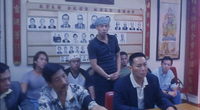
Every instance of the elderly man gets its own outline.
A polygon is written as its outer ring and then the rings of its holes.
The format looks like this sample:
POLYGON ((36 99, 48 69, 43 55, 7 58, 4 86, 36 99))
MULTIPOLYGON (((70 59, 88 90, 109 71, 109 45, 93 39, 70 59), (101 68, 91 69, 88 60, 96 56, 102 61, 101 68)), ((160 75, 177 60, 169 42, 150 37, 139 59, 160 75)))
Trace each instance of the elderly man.
POLYGON ((99 17, 95 22, 96 28, 98 32, 97 36, 89 43, 88 48, 89 57, 91 65, 95 72, 94 75, 94 79, 95 95, 96 93, 95 99, 99 105, 104 105, 105 99, 105 93, 109 91, 112 91, 114 86, 115 81, 118 79, 120 70, 120 56, 119 52, 120 50, 117 39, 116 38, 114 35, 110 35, 108 34, 109 26, 109 20, 105 17, 99 17))
POLYGON ((148 68, 147 65, 146 56, 142 53, 138 52, 131 55, 129 59, 130 66, 129 67, 131 71, 131 73, 125 77, 121 78, 116 82, 114 90, 114 95, 113 106, 114 110, 140 110, 154 108, 155 104, 163 110, 174 110, 175 108, 171 102, 164 97, 162 96, 164 95, 160 89, 158 80, 156 76, 147 72, 148 68))
POLYGON ((0 110, 18 110, 18 107, 19 105, 22 110, 34 110, 34 105, 31 103, 29 101, 26 97, 26 96, 22 91, 19 82, 12 82, 10 81, 11 75, 10 76, 9 66, 3 63, 0 63, 0 110))
POLYGON ((53 63, 49 63, 47 64, 46 64, 43 70, 43 76, 45 80, 47 83, 47 85, 42 88, 41 92, 41 96, 38 102, 39 102, 39 110, 80 110, 82 107, 86 109, 86 108, 90 110, 105 110, 105 108, 98 105, 97 104, 91 97, 87 91, 87 90, 80 86, 76 84, 74 84, 68 83, 68 78, 65 72, 64 71, 64 67, 58 64, 53 63))
POLYGON ((81 62, 80 57, 80 55, 76 53, 72 54, 70 54, 69 57, 69 66, 70 66, 69 68, 65 68, 64 71, 67 75, 68 77, 68 81, 69 83, 78 84, 85 88, 85 89, 89 90, 90 96, 91 94, 92 99, 95 99, 94 89, 93 85, 93 81, 87 72, 81 68, 80 67, 81 62))
POLYGON ((174 75, 172 71, 170 69, 173 63, 173 61, 169 56, 165 56, 162 60, 161 63, 161 67, 158 68, 151 72, 154 74, 158 77, 160 85, 160 87, 165 95, 165 97, 172 101, 174 105, 175 104, 181 104, 182 102, 181 103, 181 98, 180 91, 178 89, 174 79, 174 75))

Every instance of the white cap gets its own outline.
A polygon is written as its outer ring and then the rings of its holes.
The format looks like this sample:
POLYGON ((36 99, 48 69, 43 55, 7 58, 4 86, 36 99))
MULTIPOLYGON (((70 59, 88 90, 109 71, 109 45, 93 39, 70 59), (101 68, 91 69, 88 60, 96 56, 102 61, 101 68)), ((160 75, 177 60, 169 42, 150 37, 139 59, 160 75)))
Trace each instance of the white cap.
POLYGON ((78 58, 80 59, 80 55, 77 53, 76 53, 69 54, 69 58, 68 56, 69 60, 68 58, 69 62, 71 59, 78 58))

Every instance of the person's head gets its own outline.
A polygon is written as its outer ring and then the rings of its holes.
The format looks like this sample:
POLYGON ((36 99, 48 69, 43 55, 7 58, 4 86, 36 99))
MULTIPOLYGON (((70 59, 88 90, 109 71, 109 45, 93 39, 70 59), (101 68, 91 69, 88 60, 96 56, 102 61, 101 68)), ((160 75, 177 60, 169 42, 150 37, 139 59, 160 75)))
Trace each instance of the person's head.
POLYGON ((109 16, 106 16, 106 17, 109 21, 110 23, 111 20, 109 16))
POLYGON ((11 77, 9 69, 9 68, 10 67, 5 64, 0 62, 0 95, 8 91, 10 87, 11 81, 10 82, 11 77))
POLYGON ((127 27, 127 22, 124 22, 124 27, 127 27))
POLYGON ((124 34, 121 34, 121 39, 124 39, 124 34))
POLYGON ((70 54, 68 58, 69 58, 69 65, 71 70, 74 71, 78 71, 79 70, 81 61, 80 60, 80 55, 77 53, 72 53, 74 54, 70 54))
POLYGON ((69 38, 69 34, 67 33, 65 33, 64 36, 65 39, 68 39, 69 38))
POLYGON ((116 27, 120 27, 120 22, 118 20, 116 23, 116 27))
POLYGON ((55 21, 53 20, 55 19, 50 19, 50 25, 53 25, 55 21))
POLYGON ((86 39, 86 34, 84 32, 82 35, 82 39, 86 39))
POLYGON ((96 15, 92 15, 91 20, 93 25, 94 24, 95 26, 95 22, 98 17, 96 15))
POLYGON ((120 51, 121 63, 121 67, 126 67, 128 62, 128 56, 126 52, 122 51, 121 53, 120 51))
POLYGON ((129 61, 130 65, 129 68, 133 75, 136 80, 138 79, 139 80, 144 79, 142 78, 146 77, 148 69, 146 58, 146 57, 143 53, 139 52, 133 54, 129 57, 129 61))
POLYGON ((90 34, 90 38, 91 40, 94 39, 94 34, 90 34))
POLYGON ((73 46, 70 46, 70 50, 73 50, 73 46))
POLYGON ((44 67, 48 62, 49 61, 48 56, 46 53, 47 52, 41 51, 39 51, 34 55, 33 60, 33 67, 34 69, 39 68, 43 69, 44 67))
POLYGON ((80 13, 77 17, 78 22, 79 24, 83 23, 83 17, 80 13))
POLYGON ((66 24, 64 25, 68 24, 69 20, 69 15, 68 14, 64 14, 62 17, 63 24, 66 24))
POLYGON ((85 50, 84 46, 81 46, 81 50, 84 51, 85 50))
POLYGON ((67 46, 66 47, 65 45, 64 50, 67 51, 67 46))
POLYGON ((47 64, 46 64, 43 70, 42 76, 43 76, 48 85, 54 89, 57 94, 64 92, 66 92, 68 88, 68 83, 67 76, 64 71, 64 67, 58 64, 54 63, 49 63, 47 64))
POLYGON ((80 50, 79 49, 78 45, 77 47, 76 45, 76 51, 80 50))
POLYGON ((77 40, 78 36, 79 35, 75 34, 73 36, 74 40, 77 40))
POLYGON ((33 18, 30 19, 30 24, 33 25, 35 24, 35 19, 33 18))
POLYGON ((161 65, 163 73, 164 74, 170 69, 173 63, 173 61, 169 56, 165 56, 165 58, 164 56, 161 62, 161 65))
POLYGON ((98 32, 99 35, 100 33, 100 36, 104 36, 107 35, 109 28, 109 23, 110 23, 108 19, 105 17, 101 17, 99 18, 95 21, 95 25, 98 32))
POLYGON ((61 51, 62 48, 59 46, 57 47, 58 51, 61 51))
POLYGON ((46 21, 42 18, 41 20, 40 18, 40 24, 43 26, 45 22, 46 21))

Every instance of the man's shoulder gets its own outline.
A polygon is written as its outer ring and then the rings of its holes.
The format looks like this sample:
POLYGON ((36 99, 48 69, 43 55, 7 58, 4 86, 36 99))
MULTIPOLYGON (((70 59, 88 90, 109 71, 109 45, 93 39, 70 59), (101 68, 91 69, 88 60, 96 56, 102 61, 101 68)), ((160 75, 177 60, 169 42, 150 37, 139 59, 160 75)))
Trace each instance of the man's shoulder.
POLYGON ((67 75, 70 71, 70 67, 65 67, 64 70, 64 71, 67 75))

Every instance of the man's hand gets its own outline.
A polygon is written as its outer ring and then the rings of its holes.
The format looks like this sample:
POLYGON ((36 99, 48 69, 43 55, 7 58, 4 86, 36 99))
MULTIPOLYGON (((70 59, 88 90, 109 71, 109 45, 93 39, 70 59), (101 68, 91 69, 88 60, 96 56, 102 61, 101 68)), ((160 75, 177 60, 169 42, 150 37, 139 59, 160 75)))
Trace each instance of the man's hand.
POLYGON ((167 93, 173 97, 177 96, 177 91, 170 91, 167 93))
POLYGON ((95 105, 95 106, 90 109, 92 110, 108 110, 106 108, 98 105, 95 105))
POLYGON ((175 110, 173 107, 169 107, 165 110, 175 110))
POLYGON ((115 73, 110 74, 110 77, 112 81, 116 81, 114 80, 118 79, 119 75, 119 72, 115 72, 115 73))

